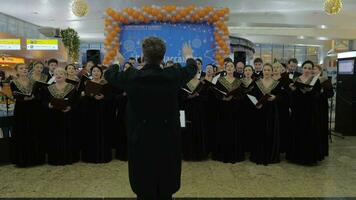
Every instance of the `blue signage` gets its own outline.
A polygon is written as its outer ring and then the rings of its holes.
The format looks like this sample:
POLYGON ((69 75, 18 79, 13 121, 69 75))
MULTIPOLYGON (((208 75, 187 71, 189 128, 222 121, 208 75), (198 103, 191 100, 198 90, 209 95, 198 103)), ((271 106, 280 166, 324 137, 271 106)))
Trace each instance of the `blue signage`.
POLYGON ((137 58, 141 56, 141 43, 143 39, 149 36, 154 36, 162 38, 166 44, 166 53, 164 58, 164 62, 171 60, 177 63, 185 64, 185 61, 182 56, 182 47, 183 43, 188 42, 192 47, 194 56, 203 60, 203 69, 207 64, 215 62, 214 31, 213 26, 205 23, 198 24, 182 23, 173 24, 169 23, 152 23, 150 24, 126 25, 122 26, 122 31, 120 35, 121 51, 122 55, 127 59, 133 57, 137 58))

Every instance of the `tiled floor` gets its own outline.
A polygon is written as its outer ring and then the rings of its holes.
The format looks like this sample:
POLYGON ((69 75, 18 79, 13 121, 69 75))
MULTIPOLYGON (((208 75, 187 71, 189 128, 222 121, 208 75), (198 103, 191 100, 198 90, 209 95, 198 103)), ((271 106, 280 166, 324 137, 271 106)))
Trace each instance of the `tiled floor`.
MULTIPOLYGON (((182 174, 182 188, 174 197, 267 197, 271 198, 276 197, 356 197, 356 137, 348 137, 344 139, 335 138, 330 151, 330 157, 317 166, 311 167, 296 165, 283 161, 281 163, 268 166, 259 166, 247 161, 236 164, 225 164, 213 161, 197 162, 184 162, 182 174)), ((0 166, 0 197, 126 197, 134 197, 129 185, 127 163, 115 160, 107 164, 92 164, 78 163, 70 166, 56 167, 47 165, 25 169, 17 168, 12 165, 0 166)))

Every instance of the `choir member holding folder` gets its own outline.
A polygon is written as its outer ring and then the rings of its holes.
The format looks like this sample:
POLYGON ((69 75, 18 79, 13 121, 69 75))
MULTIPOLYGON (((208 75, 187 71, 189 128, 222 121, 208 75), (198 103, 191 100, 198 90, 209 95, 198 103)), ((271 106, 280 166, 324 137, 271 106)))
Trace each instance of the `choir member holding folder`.
POLYGON ((24 64, 17 64, 15 67, 18 77, 10 84, 13 95, 16 101, 16 104, 14 112, 15 121, 11 141, 11 151, 12 163, 20 167, 24 167, 42 164, 45 162, 45 151, 43 148, 41 131, 41 128, 38 123, 41 119, 39 115, 42 114, 38 110, 38 103, 35 99, 35 97, 32 92, 33 88, 34 81, 28 78, 28 67, 24 64))
POLYGON ((273 71, 272 65, 267 63, 263 67, 263 77, 255 82, 255 86, 249 95, 249 99, 255 99, 252 101, 256 106, 257 111, 254 120, 258 122, 258 125, 254 127, 252 142, 251 155, 250 160, 257 164, 261 164, 268 165, 266 164, 276 163, 280 162, 279 139, 279 121, 278 114, 277 105, 276 101, 278 100, 280 93, 280 88, 277 80, 272 79, 272 75, 273 71))
POLYGON ((280 151, 281 153, 285 153, 287 148, 288 148, 290 140, 290 106, 289 99, 290 91, 289 84, 292 83, 292 79, 289 78, 288 74, 282 75, 282 70, 283 66, 279 63, 277 62, 273 64, 273 79, 277 81, 279 81, 281 92, 279 101, 277 101, 277 105, 279 117, 279 121, 280 145, 280 151))
POLYGON ((313 69, 313 73, 315 77, 319 75, 319 80, 321 85, 321 89, 320 94, 318 105, 319 109, 318 113, 319 115, 319 134, 321 138, 321 155, 324 156, 328 156, 329 154, 329 129, 328 131, 329 108, 328 99, 333 97, 334 95, 333 87, 331 81, 328 77, 323 75, 322 67, 319 65, 315 65, 313 69))
POLYGON ((199 80, 200 73, 198 72, 195 77, 186 84, 182 89, 181 97, 182 99, 182 108, 185 112, 186 126, 182 132, 182 145, 183 159, 191 161, 197 161, 206 159, 208 154, 207 147, 207 140, 206 135, 207 127, 204 109, 203 98, 200 94, 205 85, 204 82, 199 80))
POLYGON ((237 91, 239 90, 241 83, 238 79, 234 77, 235 68, 233 62, 229 62, 225 65, 225 69, 228 75, 219 78, 214 89, 218 100, 217 105, 217 117, 216 121, 215 144, 212 153, 212 159, 219 161, 230 163, 234 163, 242 161, 245 159, 244 156, 243 144, 241 132, 240 107, 239 98, 240 100, 240 95, 237 91))
POLYGON ((66 82, 67 72, 62 68, 56 68, 54 72, 55 84, 48 86, 43 101, 44 105, 49 109, 47 117, 50 119, 48 123, 49 127, 47 131, 48 149, 48 163, 52 165, 62 165, 71 164, 79 161, 79 155, 78 132, 76 132, 75 125, 77 122, 74 117, 72 110, 76 105, 77 99, 77 93, 74 86, 66 82))
POLYGON ((83 105, 83 111, 82 115, 84 120, 87 124, 84 129, 82 133, 85 134, 80 138, 83 138, 82 151, 82 159, 84 162, 97 163, 105 163, 111 161, 112 157, 111 146, 111 133, 115 115, 113 104, 112 97, 108 89, 108 85, 106 81, 102 79, 103 73, 102 68, 96 65, 91 68, 92 80, 85 81, 85 91, 81 92, 84 96, 83 105))
POLYGON ((318 100, 321 88, 318 76, 313 77, 312 70, 314 63, 310 61, 306 61, 302 64, 303 74, 296 79, 294 83, 290 84, 290 87, 292 91, 291 98, 292 120, 292 125, 291 129, 292 133, 290 148, 287 150, 286 158, 292 162, 300 164, 305 164, 307 165, 314 164, 323 159, 320 151, 321 139, 319 133, 318 112, 318 100))
POLYGON ((241 113, 240 115, 244 117, 241 117, 242 131, 243 143, 245 152, 250 152, 252 139, 253 132, 255 125, 255 121, 253 120, 255 116, 256 110, 255 106, 247 96, 246 94, 248 94, 254 87, 254 79, 252 78, 254 71, 253 67, 250 65, 246 65, 243 70, 244 72, 244 76, 241 80, 241 87, 243 87, 246 93, 241 100, 241 113))

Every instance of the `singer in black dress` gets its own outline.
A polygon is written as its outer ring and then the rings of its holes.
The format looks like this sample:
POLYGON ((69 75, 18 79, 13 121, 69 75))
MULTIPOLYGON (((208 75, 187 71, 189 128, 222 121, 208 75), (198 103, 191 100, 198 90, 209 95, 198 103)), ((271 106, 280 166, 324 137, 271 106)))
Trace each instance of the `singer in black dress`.
MULTIPOLYGON (((123 161, 127 161, 128 159, 128 149, 127 138, 128 140, 127 131, 127 115, 126 111, 127 103, 127 93, 123 90, 122 86, 118 85, 120 86, 113 86, 113 88, 115 95, 116 118, 115 119, 115 132, 113 132, 113 146, 116 151, 115 156, 115 158, 123 161)), ((122 70, 127 69, 134 66, 130 62, 125 62, 122 70)), ((120 72, 119 65, 113 65, 111 67, 120 72)))
POLYGON ((18 77, 11 82, 10 86, 16 102, 14 113, 14 122, 13 132, 11 140, 11 155, 12 163, 20 167, 25 167, 44 164, 45 160, 45 151, 44 147, 41 123, 41 112, 39 112, 40 105, 38 100, 35 97, 32 92, 34 81, 28 78, 28 69, 26 65, 22 64, 15 65, 15 67, 18 77))
POLYGON ((91 68, 92 80, 87 80, 86 85, 88 85, 89 81, 102 85, 103 90, 98 94, 85 94, 83 102, 84 113, 83 114, 83 118, 86 123, 88 123, 83 132, 85 134, 80 137, 83 139, 82 154, 82 161, 86 162, 95 163, 106 163, 112 160, 112 149, 111 151, 112 143, 112 138, 113 125, 115 117, 115 111, 113 105, 111 92, 106 89, 108 86, 106 81, 102 79, 103 72, 101 68, 97 66, 94 66, 91 68))
POLYGON ((322 67, 319 65, 315 65, 313 69, 314 76, 315 75, 319 75, 319 79, 321 86, 321 88, 319 100, 318 104, 319 108, 319 113, 318 111, 320 123, 319 121, 319 129, 320 133, 319 134, 321 138, 321 145, 320 149, 321 153, 321 156, 328 156, 329 154, 329 131, 331 131, 328 126, 329 124, 329 105, 328 100, 334 96, 333 86, 332 85, 331 80, 327 77, 323 75, 322 67))
POLYGON ((213 65, 209 64, 206 67, 206 74, 203 80, 202 81, 204 82, 204 86, 200 92, 200 95, 203 101, 204 107, 204 112, 206 123, 206 135, 205 133, 206 141, 206 146, 207 144, 206 151, 210 153, 215 142, 215 138, 214 138, 216 127, 216 114, 217 110, 216 103, 217 101, 215 96, 213 86, 214 88, 214 70, 213 65))
POLYGON ((241 133, 241 122, 239 113, 240 111, 240 102, 232 96, 221 95, 221 91, 226 93, 234 90, 238 88, 241 83, 238 79, 233 76, 235 69, 233 62, 228 62, 225 66, 227 74, 225 77, 220 77, 216 85, 216 92, 218 101, 217 104, 217 114, 216 125, 215 140, 216 142, 212 152, 212 159, 214 160, 221 161, 227 163, 233 163, 240 162, 244 160, 243 139, 241 133))
POLYGON ((68 73, 62 68, 56 68, 54 72, 56 83, 49 86, 45 92, 43 103, 48 109, 48 115, 49 121, 47 133, 48 153, 48 163, 51 165, 62 165, 71 164, 79 161, 79 153, 80 149, 78 133, 75 128, 75 124, 78 123, 74 117, 75 116, 72 110, 76 105, 78 97, 74 85, 65 82, 68 73), (59 104, 54 102, 62 101, 61 106, 57 106, 59 104))
POLYGON ((198 73, 194 78, 187 83, 182 89, 181 94, 181 109, 185 111, 186 125, 182 132, 182 145, 183 159, 190 161, 198 161, 206 159, 208 154, 207 149, 207 143, 206 132, 207 126, 206 122, 203 97, 199 95, 204 83, 198 79, 198 73))
POLYGON ((277 105, 279 118, 279 124, 280 146, 280 151, 281 153, 285 153, 287 148, 290 146, 290 119, 291 121, 290 114, 290 97, 289 99, 290 94, 290 90, 289 86, 292 82, 293 81, 289 78, 288 74, 282 74, 282 70, 283 66, 279 63, 278 62, 273 64, 273 78, 277 81, 279 81, 281 92, 280 96, 279 97, 279 101, 277 101, 277 105))
POLYGON ((250 160, 257 164, 261 164, 266 165, 280 162, 280 156, 279 125, 279 120, 277 106, 277 101, 279 100, 280 90, 278 82, 272 79, 272 75, 273 71, 272 65, 267 63, 263 67, 263 77, 255 82, 255 86, 250 94, 258 100, 262 99, 267 93, 270 97, 262 104, 256 104, 257 113, 256 111, 255 121, 259 124, 256 125, 252 141, 251 155, 250 160))
MULTIPOLYGON (((309 165, 317 164, 318 161, 322 161, 323 157, 320 151, 321 139, 318 132, 319 127, 318 108, 319 96, 321 88, 319 79, 317 80, 313 87, 296 87, 296 83, 289 85, 292 91, 291 98, 292 119, 291 136, 291 143, 286 155, 286 159, 292 162, 300 164, 309 165)), ((312 70, 314 63, 310 61, 305 61, 302 66, 303 70, 303 74, 294 81, 299 83, 310 85, 314 78, 312 75, 312 70)))
POLYGON ((245 152, 251 152, 252 137, 254 134, 255 127, 257 122, 255 121, 256 111, 255 105, 253 104, 247 96, 248 93, 251 92, 255 85, 254 83, 254 79, 252 78, 253 74, 253 67, 250 65, 246 65, 243 70, 244 70, 244 76, 241 80, 241 85, 244 89, 245 93, 241 99, 241 121, 242 127, 241 125, 243 141, 244 149, 245 152))

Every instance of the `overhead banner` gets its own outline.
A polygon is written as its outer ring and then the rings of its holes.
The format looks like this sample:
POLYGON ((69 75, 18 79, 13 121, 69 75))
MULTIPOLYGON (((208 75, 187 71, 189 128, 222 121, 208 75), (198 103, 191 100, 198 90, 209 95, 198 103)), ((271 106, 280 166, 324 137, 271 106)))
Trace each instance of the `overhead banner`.
POLYGON ((58 40, 56 39, 27 39, 26 42, 27 46, 27 50, 58 50, 58 40))
POLYGON ((166 53, 164 59, 165 62, 169 60, 178 63, 186 63, 182 55, 182 49, 183 43, 189 43, 193 49, 193 53, 196 58, 200 58, 203 62, 203 67, 207 64, 215 62, 215 50, 214 45, 215 41, 214 34, 214 27, 206 23, 197 24, 185 23, 179 23, 175 24, 167 23, 150 23, 152 24, 132 25, 123 25, 119 40, 120 40, 121 47, 120 51, 125 58, 133 57, 137 58, 141 56, 141 44, 142 40, 149 36, 155 36, 163 39, 166 44, 166 53))
POLYGON ((0 50, 21 50, 21 40, 19 39, 0 39, 0 50))

